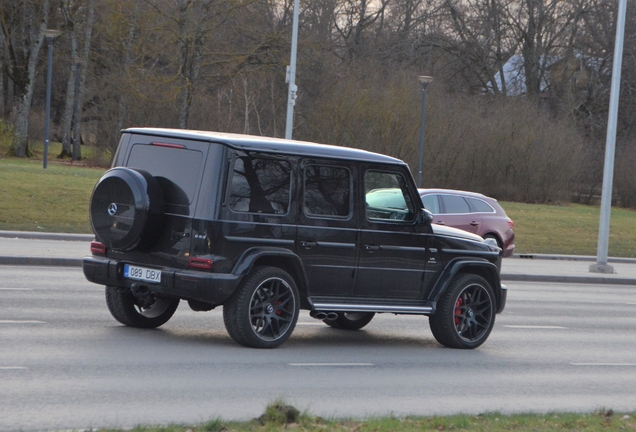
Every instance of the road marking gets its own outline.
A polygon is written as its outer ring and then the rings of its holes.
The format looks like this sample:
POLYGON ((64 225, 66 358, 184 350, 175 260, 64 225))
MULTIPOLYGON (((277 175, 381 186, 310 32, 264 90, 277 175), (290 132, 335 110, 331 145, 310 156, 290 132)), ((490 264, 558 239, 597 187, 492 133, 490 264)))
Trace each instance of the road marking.
POLYGON ((636 366, 636 363, 576 363, 572 362, 571 365, 578 366, 636 366))
POLYGON ((45 322, 44 321, 30 320, 0 320, 0 324, 45 324, 45 322))
POLYGON ((365 367, 374 366, 374 363, 288 363, 289 366, 302 367, 361 367, 359 366, 365 367))
POLYGON ((9 366, 1 367, 0 365, 0 370, 25 370, 29 369, 27 367, 13 366, 9 366))
POLYGON ((550 326, 530 325, 505 325, 503 326, 509 328, 530 329, 567 329, 567 327, 559 326, 550 326))

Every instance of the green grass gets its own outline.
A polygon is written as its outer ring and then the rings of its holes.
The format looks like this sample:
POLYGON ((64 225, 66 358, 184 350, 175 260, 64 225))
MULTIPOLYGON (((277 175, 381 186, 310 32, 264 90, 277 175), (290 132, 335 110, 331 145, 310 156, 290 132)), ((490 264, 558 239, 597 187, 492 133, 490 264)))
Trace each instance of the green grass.
MULTIPOLYGON (((504 202, 500 203, 508 215, 515 223, 516 253, 530 253, 568 254, 577 255, 596 255, 598 239, 600 211, 599 206, 589 206, 574 204, 558 206, 554 205, 541 205, 504 202)), ((610 227, 609 255, 619 257, 636 257, 636 211, 629 209, 613 208, 611 212, 610 227)))
MULTIPOLYGON (((91 233, 88 206, 93 187, 106 168, 92 168, 50 158, 47 169, 43 169, 41 159, 35 158, 28 159, 0 158, 0 226, 0 230, 14 230, 56 232, 91 233)), ((540 205, 506 202, 500 202, 515 224, 516 252, 521 254, 536 253, 586 255, 596 255, 600 210, 598 206, 572 205, 540 205)), ((611 216, 609 255, 619 257, 636 257, 636 210, 613 208, 611 216)), ((51 154, 59 154, 59 146, 52 145, 51 154)))
POLYGON ((544 415, 532 414, 504 415, 493 413, 474 416, 463 415, 426 417, 395 417, 373 418, 361 421, 351 420, 327 420, 296 411, 291 417, 288 412, 282 412, 290 407, 276 404, 268 406, 264 414, 256 420, 241 422, 226 422, 218 419, 196 425, 140 426, 133 428, 133 432, 168 432, 263 431, 298 431, 317 432, 330 431, 355 432, 450 431, 473 431, 494 432, 515 431, 519 432, 542 431, 610 431, 617 430, 636 431, 636 419, 633 414, 619 414, 603 410, 589 414, 553 413, 544 415))
POLYGON ((56 161, 49 161, 47 169, 43 169, 41 160, 8 158, 0 160, 0 230, 84 233, 91 233, 88 210, 90 197, 93 187, 104 171, 103 167, 98 169, 74 166, 56 161))

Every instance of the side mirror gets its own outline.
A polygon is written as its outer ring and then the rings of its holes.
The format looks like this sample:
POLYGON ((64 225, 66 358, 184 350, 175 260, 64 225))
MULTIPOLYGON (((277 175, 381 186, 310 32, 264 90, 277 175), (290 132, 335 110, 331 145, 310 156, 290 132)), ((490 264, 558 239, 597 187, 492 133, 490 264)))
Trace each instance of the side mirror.
POLYGON ((424 208, 422 208, 419 214, 419 216, 418 223, 422 225, 430 225, 433 221, 433 214, 428 210, 424 208))

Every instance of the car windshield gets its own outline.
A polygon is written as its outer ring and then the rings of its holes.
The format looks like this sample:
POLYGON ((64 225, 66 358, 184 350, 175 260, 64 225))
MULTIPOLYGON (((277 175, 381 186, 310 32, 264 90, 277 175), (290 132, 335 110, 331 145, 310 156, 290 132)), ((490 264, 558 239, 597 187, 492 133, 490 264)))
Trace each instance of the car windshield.
POLYGON ((397 209, 407 209, 407 206, 405 202, 404 197, 400 189, 394 188, 396 189, 390 189, 372 190, 366 194, 366 201, 369 206, 373 207, 377 207, 397 209))

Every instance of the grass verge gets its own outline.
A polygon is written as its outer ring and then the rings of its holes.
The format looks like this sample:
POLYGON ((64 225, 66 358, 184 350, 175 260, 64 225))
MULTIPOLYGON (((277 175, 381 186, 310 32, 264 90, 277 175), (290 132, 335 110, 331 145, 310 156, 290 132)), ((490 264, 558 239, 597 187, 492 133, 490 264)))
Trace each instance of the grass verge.
POLYGON ((67 163, 49 162, 47 169, 43 169, 41 160, 7 158, 0 161, 0 230, 84 233, 91 233, 88 210, 90 197, 93 187, 105 170, 74 166, 67 163))
POLYGON ((226 422, 218 419, 196 425, 138 426, 131 430, 138 432, 200 432, 285 431, 301 431, 316 432, 321 431, 363 432, 367 431, 384 432, 421 431, 485 431, 492 432, 515 431, 521 432, 540 431, 583 431, 590 432, 616 430, 636 431, 635 413, 625 414, 617 414, 610 410, 602 410, 589 414, 555 413, 542 415, 532 414, 503 415, 496 413, 492 413, 474 416, 465 415, 426 417, 396 417, 374 418, 362 421, 348 420, 327 420, 299 412, 294 408, 280 403, 276 403, 267 407, 265 413, 259 418, 245 422, 226 422))
MULTIPOLYGON (((583 255, 596 255, 597 251, 600 211, 599 206, 588 206, 576 204, 562 205, 542 205, 502 202, 501 204, 510 218, 515 222, 515 233, 516 253, 537 253, 583 255)), ((609 255, 617 257, 636 257, 636 211, 630 209, 612 208, 610 222, 609 255)))

